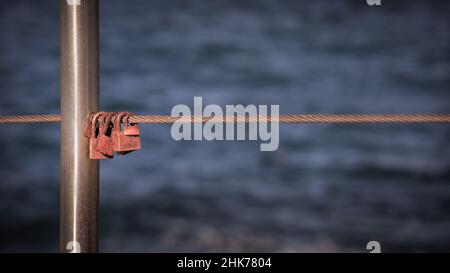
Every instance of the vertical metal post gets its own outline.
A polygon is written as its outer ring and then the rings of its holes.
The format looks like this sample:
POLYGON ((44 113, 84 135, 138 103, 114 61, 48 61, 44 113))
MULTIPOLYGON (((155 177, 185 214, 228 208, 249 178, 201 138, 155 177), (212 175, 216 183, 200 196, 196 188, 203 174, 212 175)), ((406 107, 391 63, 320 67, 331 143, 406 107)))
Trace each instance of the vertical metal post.
POLYGON ((99 192, 99 165, 98 160, 90 160, 88 154, 89 141, 83 137, 83 127, 88 113, 98 111, 99 99, 99 41, 98 18, 98 0, 60 0, 60 25, 61 113, 62 117, 61 126, 61 184, 60 217, 60 252, 98 252, 98 214, 99 192))

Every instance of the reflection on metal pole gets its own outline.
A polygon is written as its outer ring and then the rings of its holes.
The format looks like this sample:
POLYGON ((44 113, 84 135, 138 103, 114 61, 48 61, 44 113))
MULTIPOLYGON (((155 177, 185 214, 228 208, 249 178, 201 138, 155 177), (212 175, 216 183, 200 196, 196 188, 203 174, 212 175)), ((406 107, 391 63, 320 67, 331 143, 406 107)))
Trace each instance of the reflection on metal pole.
POLYGON ((97 160, 90 160, 88 154, 89 141, 83 137, 83 126, 88 113, 98 111, 99 84, 98 79, 99 53, 98 6, 98 0, 84 0, 78 1, 60 0, 60 22, 61 108, 61 186, 60 221, 60 252, 98 252, 98 213, 99 191, 99 164, 97 160))

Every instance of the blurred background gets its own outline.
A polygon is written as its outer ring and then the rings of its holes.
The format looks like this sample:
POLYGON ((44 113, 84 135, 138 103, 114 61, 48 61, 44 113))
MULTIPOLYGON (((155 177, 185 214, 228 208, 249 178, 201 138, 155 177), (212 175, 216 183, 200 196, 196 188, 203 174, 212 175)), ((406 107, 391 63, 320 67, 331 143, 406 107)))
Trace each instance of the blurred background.
MULTIPOLYGON (((106 252, 240 251, 277 252, 365 251, 367 241, 380 241, 382 251, 450 251, 450 127, 445 124, 350 125, 280 125, 280 148, 275 152, 260 152, 258 141, 177 142, 172 139, 169 125, 142 125, 143 149, 128 156, 101 162, 101 189, 100 250, 106 252)), ((192 105, 194 96, 203 96, 204 104, 279 104, 281 113, 446 113, 450 110, 449 90, 450 52, 449 22, 450 4, 446 1, 383 1, 380 7, 369 7, 365 0, 341 1, 276 1, 193 0, 189 1, 109 0, 100 2, 101 54, 101 109, 108 111, 128 110, 139 114, 169 114, 172 107, 180 103, 192 105)), ((2 124, 0 136, 0 252, 58 251, 59 178, 59 124, 9 125, 2 124)), ((0 114, 59 114, 59 77, 58 4, 55 0, 0 1, 0 114)))

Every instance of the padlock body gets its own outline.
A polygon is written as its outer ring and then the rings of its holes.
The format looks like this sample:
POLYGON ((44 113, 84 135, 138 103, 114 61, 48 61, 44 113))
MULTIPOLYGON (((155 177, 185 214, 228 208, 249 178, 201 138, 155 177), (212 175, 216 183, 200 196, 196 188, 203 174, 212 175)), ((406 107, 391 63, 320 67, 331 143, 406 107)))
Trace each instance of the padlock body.
POLYGON ((89 155, 90 159, 107 159, 111 157, 109 157, 104 155, 96 150, 97 142, 97 138, 90 138, 89 141, 89 155))
POLYGON ((112 134, 113 150, 117 152, 120 152, 137 150, 141 149, 140 141, 140 137, 138 136, 127 136, 121 131, 113 131, 112 134))
POLYGON ((124 129, 124 134, 127 136, 139 136, 140 134, 140 129, 138 124, 133 124, 131 125, 126 125, 124 129))
POLYGON ((113 150, 111 138, 105 135, 100 135, 97 139, 96 146, 95 150, 106 156, 112 156, 113 154, 113 150))

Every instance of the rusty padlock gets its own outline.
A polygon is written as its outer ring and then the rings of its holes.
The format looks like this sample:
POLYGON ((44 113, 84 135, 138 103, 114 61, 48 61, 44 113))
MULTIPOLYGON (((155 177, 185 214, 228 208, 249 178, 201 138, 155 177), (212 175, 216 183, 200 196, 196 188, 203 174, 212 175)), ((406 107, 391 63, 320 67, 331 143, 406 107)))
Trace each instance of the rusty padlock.
POLYGON ((111 136, 110 138, 111 132, 111 118, 116 114, 114 113, 108 113, 103 119, 100 124, 99 133, 98 135, 95 150, 103 154, 104 156, 113 157, 113 150, 111 136))
MULTIPOLYGON (((127 112, 124 112, 125 114, 123 118, 124 122, 124 135, 129 136, 133 136, 138 137, 139 147, 140 150, 140 129, 138 124, 134 124, 130 125, 129 120, 131 113, 127 112)), ((122 151, 116 153, 121 156, 128 154, 129 153, 130 153, 136 149, 132 149, 134 150, 126 151, 122 151)))
POLYGON ((100 116, 106 117, 106 113, 104 112, 100 112, 98 113, 97 113, 92 116, 91 125, 91 134, 90 132, 91 137, 89 139, 89 158, 98 160, 99 159, 107 159, 112 158, 107 156, 106 156, 96 150, 97 138, 97 123, 100 116))
POLYGON ((121 125, 123 117, 126 117, 128 114, 124 112, 121 112, 115 116, 114 121, 114 125, 112 130, 113 150, 117 152, 119 155, 123 155, 132 151, 141 149, 140 140, 140 136, 128 136, 124 134, 124 131, 122 131, 121 125))
POLYGON ((126 116, 125 117, 124 134, 127 136, 140 136, 140 129, 138 124, 136 123, 130 123, 129 120, 131 115, 132 114, 127 112, 126 116))

